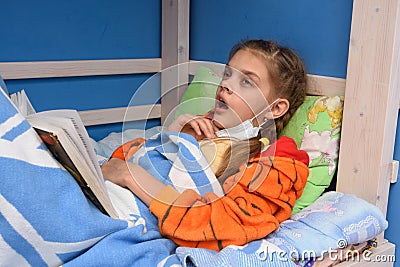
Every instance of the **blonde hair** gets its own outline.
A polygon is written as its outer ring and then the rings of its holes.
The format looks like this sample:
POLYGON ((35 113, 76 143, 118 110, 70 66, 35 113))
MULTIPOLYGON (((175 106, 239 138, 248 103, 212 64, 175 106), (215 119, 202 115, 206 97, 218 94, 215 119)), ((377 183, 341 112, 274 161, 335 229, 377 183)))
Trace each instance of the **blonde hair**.
MULTIPOLYGON (((262 129, 263 137, 267 137, 271 143, 275 141, 275 139, 281 132, 300 105, 304 102, 306 91, 306 70, 303 62, 299 56, 291 49, 280 45, 274 41, 260 40, 248 40, 236 44, 229 53, 229 60, 240 50, 244 50, 249 51, 263 60, 270 75, 272 87, 271 91, 274 98, 283 98, 289 100, 289 110, 282 116, 275 119, 275 127, 268 127, 262 129)), ((261 137, 261 133, 259 136, 248 140, 234 142, 231 148, 223 161, 225 166, 216 175, 221 182, 231 175, 237 172, 240 165, 246 162, 261 152, 262 144, 259 140, 261 137)))

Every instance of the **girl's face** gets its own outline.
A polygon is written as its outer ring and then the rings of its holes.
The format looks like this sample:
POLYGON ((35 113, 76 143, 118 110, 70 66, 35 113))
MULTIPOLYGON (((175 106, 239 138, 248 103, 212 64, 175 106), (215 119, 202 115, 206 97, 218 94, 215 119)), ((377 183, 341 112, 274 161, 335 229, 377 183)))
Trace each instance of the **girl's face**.
MULTIPOLYGON (((222 80, 217 90, 214 120, 220 128, 229 128, 235 126, 246 120, 251 119, 268 106, 268 100, 270 100, 271 85, 269 73, 264 61, 248 50, 239 50, 231 59, 228 63, 225 69, 222 80)), ((260 121, 252 121, 255 126, 259 125, 260 121)))

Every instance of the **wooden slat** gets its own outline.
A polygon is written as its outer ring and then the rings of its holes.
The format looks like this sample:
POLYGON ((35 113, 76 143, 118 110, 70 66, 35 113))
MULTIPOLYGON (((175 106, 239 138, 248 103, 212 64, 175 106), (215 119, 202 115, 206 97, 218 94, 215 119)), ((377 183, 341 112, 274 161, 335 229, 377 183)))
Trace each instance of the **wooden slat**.
POLYGON ((189 47, 189 16, 190 0, 169 0, 167 1, 162 1, 162 67, 163 71, 161 76, 162 116, 162 121, 164 121, 178 104, 183 94, 187 87, 188 77, 189 47))
POLYGON ((150 105, 134 106, 117 108, 101 109, 97 110, 81 111, 79 113, 85 126, 99 125, 111 123, 123 122, 144 120, 149 119, 160 118, 161 114, 161 107, 160 103, 155 105, 150 105))
POLYGON ((391 165, 393 154, 398 112, 398 105, 400 96, 399 81, 400 19, 399 21, 400 0, 354 0, 347 75, 341 140, 339 157, 337 190, 346 193, 352 193, 378 206, 386 214, 391 171, 391 165))
POLYGON ((325 76, 321 76, 308 74, 307 76, 308 80, 307 94, 312 95, 325 95, 332 96, 341 95, 345 95, 346 79, 325 76))
MULTIPOLYGON (((318 95, 344 95, 345 79, 321 76, 309 75, 309 79, 313 82, 308 83, 311 85, 308 91, 309 94, 318 95)), ((86 111, 81 111, 80 113, 83 118, 85 126, 96 125, 119 122, 122 122, 125 114, 126 108, 109 108, 111 109, 106 109, 86 111)), ((161 105, 156 105, 154 109, 149 113, 151 106, 145 106, 129 107, 136 112, 131 113, 127 119, 130 121, 137 120, 142 120, 148 118, 145 116, 149 115, 149 118, 161 118, 161 105), (137 116, 132 117, 134 113, 137 116)))
MULTIPOLYGON (((307 75, 308 83, 307 94, 312 95, 326 95, 331 96, 340 95, 344 95, 346 84, 346 79, 325 76, 321 76, 309 74, 307 75)), ((223 64, 211 62, 190 60, 189 69, 189 74, 194 76, 198 67, 203 66, 211 69, 218 73, 223 69, 223 64)))
POLYGON ((127 59, 105 60, 82 60, 60 61, 48 61, 26 62, 0 62, 0 75, 5 79, 17 79, 40 78, 66 77, 83 76, 106 75, 124 74, 143 73, 154 73, 161 70, 161 58, 148 58, 146 59, 127 59))

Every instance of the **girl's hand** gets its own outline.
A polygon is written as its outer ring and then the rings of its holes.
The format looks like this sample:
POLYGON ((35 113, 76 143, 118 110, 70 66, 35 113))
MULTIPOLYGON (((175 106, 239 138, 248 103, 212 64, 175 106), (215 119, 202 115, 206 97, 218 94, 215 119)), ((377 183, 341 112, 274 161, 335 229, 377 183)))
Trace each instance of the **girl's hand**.
POLYGON ((197 116, 190 114, 182 114, 174 121, 171 124, 168 128, 168 131, 181 132, 188 133, 194 135, 198 140, 200 136, 201 137, 211 138, 215 138, 215 132, 219 130, 212 122, 211 120, 202 116, 197 116))
POLYGON ((104 178, 122 187, 126 187, 131 191, 138 197, 139 197, 148 207, 153 200, 166 186, 159 181, 153 176, 140 166, 117 158, 111 158, 110 160, 102 165, 101 168, 104 178))
POLYGON ((106 162, 101 166, 101 170, 102 172, 104 177, 111 182, 116 184, 122 187, 127 187, 129 180, 133 178, 132 177, 131 173, 128 167, 128 163, 126 161, 119 159, 115 158, 111 158, 110 160, 106 162))

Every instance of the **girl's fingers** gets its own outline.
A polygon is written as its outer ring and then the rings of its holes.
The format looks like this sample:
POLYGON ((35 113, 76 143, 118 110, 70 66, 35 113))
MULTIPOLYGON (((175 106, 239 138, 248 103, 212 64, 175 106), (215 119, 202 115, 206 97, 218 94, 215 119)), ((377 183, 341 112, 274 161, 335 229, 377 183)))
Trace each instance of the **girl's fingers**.
POLYGON ((193 127, 197 134, 202 135, 202 134, 208 138, 213 138, 215 137, 214 133, 214 129, 212 124, 210 120, 205 118, 199 117, 201 118, 196 118, 191 125, 193 127))
POLYGON ((196 134, 200 136, 201 134, 202 136, 202 131, 199 125, 197 120, 191 120, 189 123, 189 124, 193 129, 196 133, 196 134))
POLYGON ((124 178, 128 177, 131 175, 127 166, 126 162, 120 159, 115 158, 111 158, 110 160, 104 163, 101 167, 102 172, 104 177, 108 180, 114 183, 123 187, 127 184, 125 184, 125 180, 124 178))
POLYGON ((168 125, 168 130, 171 131, 177 132, 181 131, 184 126, 189 122, 195 118, 195 116, 190 114, 183 114, 179 116, 178 117, 178 118, 173 121, 169 127, 168 125))
POLYGON ((208 130, 208 136, 206 137, 211 138, 215 138, 215 133, 214 135, 215 131, 214 126, 210 120, 208 119, 204 119, 204 121, 208 130))
POLYGON ((218 131, 220 131, 220 130, 214 123, 210 122, 212 125, 213 129, 213 133, 214 133, 218 131))
POLYGON ((197 116, 190 114, 181 114, 168 128, 169 131, 181 131, 185 125, 189 125, 195 132, 198 136, 204 135, 205 137, 210 138, 215 138, 215 134, 214 133, 219 130, 209 119, 202 117, 197 116))

